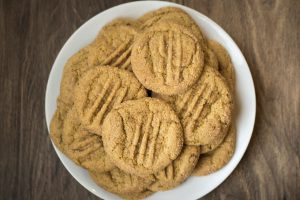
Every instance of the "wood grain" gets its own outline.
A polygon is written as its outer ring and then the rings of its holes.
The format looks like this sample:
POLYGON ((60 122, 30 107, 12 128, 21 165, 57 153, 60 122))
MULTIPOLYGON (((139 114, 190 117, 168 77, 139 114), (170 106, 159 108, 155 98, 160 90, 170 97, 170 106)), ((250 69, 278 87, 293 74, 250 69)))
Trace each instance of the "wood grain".
MULTIPOLYGON (((60 49, 70 35, 82 24, 97 13, 126 1, 72 0, 65 1, 55 0, 50 1, 28 0, 21 1, 13 0, 0 0, 0 117, 0 199, 22 199, 26 200, 53 199, 98 199, 82 187, 65 169, 56 155, 48 137, 44 113, 44 98, 47 79, 53 62, 60 49)), ((202 199, 300 199, 300 135, 300 28, 300 1, 288 0, 249 0, 245 1, 233 0, 228 1, 216 0, 190 0, 176 2, 186 5, 199 11, 216 21, 220 25, 231 35, 243 52, 248 62, 255 82, 257 98, 257 114, 254 132, 248 150, 239 165, 229 178, 215 190, 202 199)))

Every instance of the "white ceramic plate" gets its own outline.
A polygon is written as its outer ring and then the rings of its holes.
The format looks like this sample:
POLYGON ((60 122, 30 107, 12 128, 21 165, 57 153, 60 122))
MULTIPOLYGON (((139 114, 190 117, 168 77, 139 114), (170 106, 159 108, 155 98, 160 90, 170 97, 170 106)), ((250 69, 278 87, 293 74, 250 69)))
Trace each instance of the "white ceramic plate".
MULTIPOLYGON (((217 172, 207 176, 199 177, 191 177, 181 185, 174 189, 169 191, 156 193, 147 199, 170 199, 174 200, 189 199, 196 199, 202 197, 213 190, 229 176, 238 164, 246 150, 250 140, 254 126, 256 110, 256 100, 254 86, 251 74, 245 58, 238 47, 232 39, 223 29, 210 19, 202 14, 190 8, 176 4, 167 2, 149 1, 140 1, 120 5, 109 9, 100 13, 83 24, 67 41, 59 53, 54 63, 48 81, 45 102, 46 120, 49 131, 50 122, 56 108, 56 99, 59 94, 59 88, 62 75, 63 67, 69 57, 83 47, 92 42, 99 30, 107 23, 118 17, 129 17, 136 18, 149 11, 157 9, 166 6, 175 6, 183 9, 196 21, 208 38, 216 40, 220 43, 228 50, 235 68, 236 80, 236 89, 237 113, 236 119, 237 129, 237 137, 236 150, 231 160, 227 165, 217 172)), ((75 179, 88 190, 97 196, 106 199, 114 200, 119 198, 96 185, 89 176, 86 170, 78 166, 65 156, 54 146, 55 150, 61 161, 66 168, 75 179)))

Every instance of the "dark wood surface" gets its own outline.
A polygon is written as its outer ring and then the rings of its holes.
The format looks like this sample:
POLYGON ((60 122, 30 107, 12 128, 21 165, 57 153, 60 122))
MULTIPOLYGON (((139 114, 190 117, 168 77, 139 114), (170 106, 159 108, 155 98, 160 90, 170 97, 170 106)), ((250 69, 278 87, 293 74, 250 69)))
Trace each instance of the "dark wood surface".
MULTIPOLYGON (((44 0, 0 0, 0 155, 0 199, 7 200, 14 199, 34 200, 47 199, 97 199, 97 197, 85 190, 65 169, 54 151, 49 139, 45 121, 44 108, 44 98, 47 80, 52 64, 62 46, 71 34, 82 24, 96 14, 106 9, 127 1, 75 0, 44 0)), ((220 0, 181 0, 175 1, 200 11, 215 21, 220 25, 232 36, 246 57, 254 79, 257 97, 257 114, 254 132, 248 150, 236 169, 225 182, 203 199, 300 199, 300 193, 300 48, 300 1, 296 0, 277 1, 273 0, 224 1, 220 0)))

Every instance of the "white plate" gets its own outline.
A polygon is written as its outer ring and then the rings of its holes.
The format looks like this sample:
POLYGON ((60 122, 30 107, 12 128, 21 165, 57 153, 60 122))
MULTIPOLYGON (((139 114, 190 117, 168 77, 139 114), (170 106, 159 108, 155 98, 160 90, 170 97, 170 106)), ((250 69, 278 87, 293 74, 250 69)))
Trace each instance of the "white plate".
MULTIPOLYGON (((49 130, 50 122, 56 108, 56 99, 59 94, 59 86, 62 75, 63 67, 69 57, 92 41, 102 26, 116 18, 121 17, 129 17, 136 18, 151 10, 166 6, 175 6, 183 9, 196 21, 208 38, 216 40, 220 43, 228 50, 235 68, 236 80, 236 99, 238 108, 236 117, 237 131, 237 137, 236 150, 231 160, 227 165, 217 172, 207 176, 199 177, 190 177, 186 182, 174 189, 169 191, 156 193, 147 199, 170 199, 174 200, 189 199, 196 199, 202 197, 213 190, 229 176, 238 164, 246 150, 250 140, 254 126, 256 110, 256 100, 254 86, 251 74, 245 58, 238 47, 232 39, 223 29, 210 19, 202 14, 190 8, 176 4, 167 2, 151 1, 140 1, 120 5, 109 9, 100 13, 83 24, 67 41, 59 53, 54 63, 48 81, 45 102, 45 108, 47 125, 49 130)), ((65 156, 54 146, 55 150, 61 161, 66 168, 75 179, 88 190, 97 196, 106 199, 119 199, 118 197, 97 186, 90 178, 86 170, 78 166, 65 156)))

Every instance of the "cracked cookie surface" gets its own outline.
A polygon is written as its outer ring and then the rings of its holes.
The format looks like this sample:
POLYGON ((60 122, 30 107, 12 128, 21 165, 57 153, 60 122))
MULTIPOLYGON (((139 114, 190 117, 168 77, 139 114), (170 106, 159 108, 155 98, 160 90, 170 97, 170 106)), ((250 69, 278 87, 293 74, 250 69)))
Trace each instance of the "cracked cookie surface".
POLYGON ((75 91, 75 96, 76 100, 74 105, 75 105, 79 118, 86 129, 93 133, 101 135, 101 131, 102 123, 105 117, 114 106, 124 101, 134 99, 138 99, 147 96, 146 89, 142 86, 131 72, 113 67, 105 66, 99 66, 91 69, 86 72, 82 77, 79 82, 78 86, 75 91))
POLYGON ((140 176, 145 176, 153 174, 169 165, 180 154, 183 143, 183 135, 181 124, 176 114, 168 104, 160 100, 151 98, 143 98, 143 99, 128 101, 116 106, 106 117, 103 124, 103 141, 105 150, 110 156, 115 165, 127 172, 140 176))
POLYGON ((158 93, 169 95, 180 93, 186 90, 197 81, 202 71, 204 63, 204 54, 198 39, 194 36, 190 30, 179 24, 168 21, 169 22, 164 21, 159 23, 155 26, 142 33, 135 42, 132 51, 131 63, 133 71, 138 79, 146 88, 158 93))

